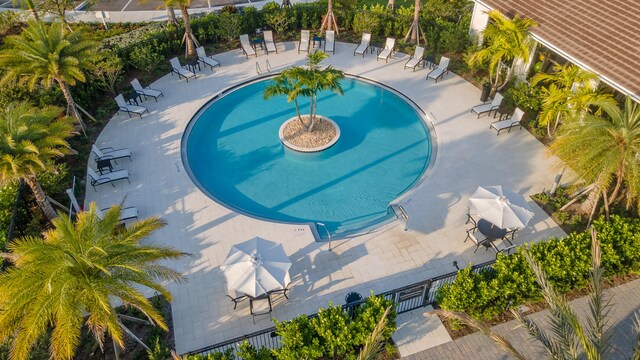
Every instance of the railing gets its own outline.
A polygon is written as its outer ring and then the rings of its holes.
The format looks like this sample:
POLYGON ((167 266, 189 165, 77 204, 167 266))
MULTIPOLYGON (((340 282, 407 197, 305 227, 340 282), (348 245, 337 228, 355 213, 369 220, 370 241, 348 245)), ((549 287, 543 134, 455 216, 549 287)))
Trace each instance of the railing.
MULTIPOLYGON (((457 271, 456 271, 419 282, 383 293, 378 295, 390 300, 395 303, 397 313, 400 314, 434 304, 437 290, 444 285, 454 282, 457 276, 457 271)), ((232 339, 187 353, 187 355, 193 355, 197 354, 206 355, 212 353, 228 351, 230 348, 236 357, 237 349, 242 342, 246 341, 258 349, 264 347, 273 349, 281 347, 281 337, 277 335, 275 326, 270 328, 232 339)), ((496 261, 492 260, 484 263, 473 266, 473 271, 477 273, 483 271, 492 269, 492 264, 496 261)), ((367 300, 364 299, 360 301, 343 305, 344 312, 351 313, 359 306, 367 300)), ((316 317, 318 314, 309 315, 310 318, 316 317)))
POLYGON ((260 75, 262 71, 258 62, 257 60, 255 65, 256 67, 256 71, 258 75, 260 75))
POLYGON ((402 220, 404 223, 404 231, 408 231, 408 223, 409 217, 403 206, 399 204, 392 204, 388 207, 394 213, 397 218, 402 220))
POLYGON ((317 224, 316 222, 316 228, 319 229, 320 227, 324 228, 324 229, 327 234, 329 241, 329 250, 331 253, 332 249, 332 240, 331 233, 328 229, 324 223, 322 223, 318 222, 317 224))

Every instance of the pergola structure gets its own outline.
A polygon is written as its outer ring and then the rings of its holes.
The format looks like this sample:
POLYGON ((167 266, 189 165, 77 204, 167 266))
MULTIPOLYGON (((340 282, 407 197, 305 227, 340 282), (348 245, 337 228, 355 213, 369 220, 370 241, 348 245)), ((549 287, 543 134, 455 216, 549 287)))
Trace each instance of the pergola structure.
MULTIPOLYGON (((640 102, 640 30, 640 2, 636 0, 571 0, 542 0, 538 1, 522 0, 474 0, 474 6, 470 29, 470 33, 481 41, 481 33, 489 21, 486 11, 497 10, 509 17, 518 16, 530 18, 536 21, 538 25, 530 30, 533 38, 539 43, 572 63, 599 75, 602 81, 624 94, 632 97, 635 101, 640 102)), ((533 61, 533 56, 520 69, 527 70, 533 61)))

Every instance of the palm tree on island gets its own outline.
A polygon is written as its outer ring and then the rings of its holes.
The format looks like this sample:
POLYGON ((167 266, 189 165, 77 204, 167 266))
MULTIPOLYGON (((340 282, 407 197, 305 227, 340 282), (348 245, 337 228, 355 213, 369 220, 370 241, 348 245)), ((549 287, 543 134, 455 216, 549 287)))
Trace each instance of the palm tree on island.
POLYGON ((304 67, 296 66, 284 71, 274 79, 274 83, 264 90, 264 99, 282 95, 287 96, 287 102, 294 102, 298 119, 303 127, 308 132, 312 132, 317 120, 317 96, 319 92, 328 90, 342 95, 343 91, 340 81, 345 77, 344 72, 336 69, 331 66, 321 68, 320 63, 329 56, 326 53, 317 51, 307 56, 308 62, 308 67, 304 67), (309 98, 309 111, 308 115, 301 115, 299 104, 297 98, 301 96, 309 98))

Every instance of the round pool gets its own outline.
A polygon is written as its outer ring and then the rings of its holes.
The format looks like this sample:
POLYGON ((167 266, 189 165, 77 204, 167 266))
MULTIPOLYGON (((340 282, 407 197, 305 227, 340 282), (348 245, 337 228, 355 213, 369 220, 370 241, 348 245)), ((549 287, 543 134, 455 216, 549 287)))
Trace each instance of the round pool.
MULTIPOLYGON (((267 79, 248 84, 211 101, 201 109, 191 121, 183 137, 182 154, 186 169, 197 186, 212 199, 235 211, 262 219, 281 222, 304 223, 308 222, 323 223, 333 235, 344 235, 383 222, 392 216, 388 210, 389 204, 417 183, 429 165, 432 147, 428 127, 414 107, 390 90, 368 82, 348 77, 342 81, 344 96, 326 92, 318 95, 318 114, 328 117, 337 123, 341 132, 340 140, 329 149, 313 154, 298 153, 283 146, 277 133, 282 123, 295 115, 294 103, 287 103, 285 96, 263 99, 263 91, 273 80, 267 79)), ((300 97, 299 103, 302 113, 308 108, 308 101, 300 97)))

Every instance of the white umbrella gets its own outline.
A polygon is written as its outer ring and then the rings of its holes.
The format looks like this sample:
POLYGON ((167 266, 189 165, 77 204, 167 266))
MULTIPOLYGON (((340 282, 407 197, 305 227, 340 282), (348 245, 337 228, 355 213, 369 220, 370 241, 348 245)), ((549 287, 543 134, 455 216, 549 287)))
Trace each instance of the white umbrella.
POLYGON ((257 297, 270 291, 285 288, 290 281, 289 269, 292 263, 287 256, 281 244, 257 237, 248 241, 233 246, 221 267, 227 281, 228 288, 245 294, 251 297, 257 297))
POLYGON ((474 194, 470 198, 470 202, 479 217, 484 219, 501 228, 524 228, 535 214, 530 209, 522 195, 513 192, 502 188, 502 186, 487 186, 485 187, 478 187, 474 194))

